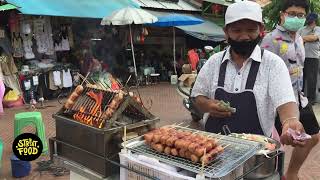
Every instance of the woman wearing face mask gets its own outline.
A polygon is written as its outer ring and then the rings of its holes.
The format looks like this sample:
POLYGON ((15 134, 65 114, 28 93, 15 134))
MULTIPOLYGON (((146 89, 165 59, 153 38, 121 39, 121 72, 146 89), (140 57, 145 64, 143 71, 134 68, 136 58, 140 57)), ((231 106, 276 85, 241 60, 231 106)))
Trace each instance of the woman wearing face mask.
MULTIPOLYGON (((319 125, 313 111, 311 106, 301 92, 303 85, 303 68, 305 57, 305 50, 302 37, 296 32, 305 25, 306 18, 306 14, 309 9, 309 4, 307 0, 285 0, 280 13, 280 21, 275 30, 274 30, 265 36, 261 44, 262 47, 275 53, 281 57, 287 66, 290 74, 293 89, 294 89, 296 101, 299 106, 300 112, 300 120, 304 127, 306 133, 312 135, 312 139, 307 141, 304 147, 295 147, 293 151, 291 159, 286 176, 288 180, 298 180, 298 172, 305 159, 306 159, 310 151, 319 141, 319 125)), ((281 127, 279 116, 276 117, 276 126, 279 133, 285 133, 281 127)), ((281 120, 281 113, 280 118, 281 120)))
MULTIPOLYGON (((225 24, 224 31, 230 45, 227 49, 211 56, 204 66, 200 70, 193 88, 191 96, 195 98, 195 105, 204 113, 208 113, 209 117, 205 124, 205 130, 210 132, 219 133, 226 124, 233 133, 245 133, 260 134, 270 137, 274 123, 274 117, 277 110, 280 115, 280 119, 283 125, 283 131, 286 132, 288 127, 303 132, 303 127, 298 118, 299 113, 289 75, 286 65, 280 57, 269 51, 261 49, 258 44, 260 41, 264 27, 262 21, 262 11, 260 5, 251 1, 241 1, 232 4, 228 7, 225 16, 225 24), (231 107, 236 109, 229 108, 221 105, 221 100, 225 102, 229 102, 231 107)), ((295 141, 291 136, 283 133, 282 137, 288 145, 304 145, 304 142, 295 141)))

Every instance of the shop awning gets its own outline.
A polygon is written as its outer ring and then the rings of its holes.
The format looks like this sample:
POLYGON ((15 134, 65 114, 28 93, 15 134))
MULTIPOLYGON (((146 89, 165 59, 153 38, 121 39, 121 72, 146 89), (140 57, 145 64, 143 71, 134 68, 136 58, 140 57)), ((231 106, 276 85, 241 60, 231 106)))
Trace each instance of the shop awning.
MULTIPOLYGON (((211 21, 200 16, 201 15, 189 14, 183 13, 184 15, 193 16, 200 19, 204 20, 204 23, 196 25, 182 26, 176 26, 176 28, 178 28, 184 31, 185 31, 185 33, 202 40, 207 41, 222 41, 226 38, 225 37, 222 27, 219 26, 212 21, 211 21)), ((170 14, 169 12, 161 12, 157 11, 147 10, 147 11, 156 16, 162 16, 170 14)))
POLYGON ((109 15, 114 11, 128 6, 135 7, 139 7, 139 5, 135 3, 130 0, 67 0, 63 1, 57 0, 7 0, 7 2, 19 7, 19 11, 23 14, 34 15, 61 16, 68 17, 95 18, 102 18, 109 15))
POLYGON ((221 41, 225 40, 225 35, 223 29, 219 26, 213 22, 207 19, 203 19, 204 21, 204 23, 196 25, 186 26, 177 26, 177 28, 181 29, 186 32, 185 33, 202 40, 207 41, 221 41))
POLYGON ((4 4, 6 5, 1 5, 0 7, 0 11, 3 11, 15 9, 19 8, 11 4, 4 4))

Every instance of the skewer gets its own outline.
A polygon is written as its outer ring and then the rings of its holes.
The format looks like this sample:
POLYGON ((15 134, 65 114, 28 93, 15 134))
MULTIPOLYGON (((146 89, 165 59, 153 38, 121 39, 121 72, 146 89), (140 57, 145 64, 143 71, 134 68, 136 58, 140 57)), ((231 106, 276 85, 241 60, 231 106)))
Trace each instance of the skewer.
POLYGON ((182 127, 187 128, 191 125, 187 125, 182 127))
POLYGON ((176 125, 174 126, 180 126, 186 122, 182 122, 176 125))
MULTIPOLYGON (((201 173, 200 173, 203 177, 204 173, 204 158, 202 160, 201 169, 201 173)), ((204 153, 203 157, 207 157, 206 156, 206 147, 204 150, 204 153)))
POLYGON ((127 87, 127 85, 130 80, 132 76, 133 75, 130 75, 126 82, 124 87, 127 87))
POLYGON ((232 144, 227 144, 227 145, 223 147, 225 149, 232 144))
POLYGON ((126 138, 127 140, 126 133, 126 126, 124 126, 124 147, 125 153, 127 151, 126 146, 126 138))
POLYGON ((84 80, 82 82, 81 85, 85 82, 88 84, 90 84, 89 80, 88 82, 87 79, 88 75, 89 77, 90 72, 88 72, 86 76, 86 77, 83 76, 79 73, 76 74, 80 75, 78 76, 84 80))
POLYGON ((218 138, 216 142, 219 142, 222 138, 223 140, 223 136, 219 137, 221 138, 218 138))

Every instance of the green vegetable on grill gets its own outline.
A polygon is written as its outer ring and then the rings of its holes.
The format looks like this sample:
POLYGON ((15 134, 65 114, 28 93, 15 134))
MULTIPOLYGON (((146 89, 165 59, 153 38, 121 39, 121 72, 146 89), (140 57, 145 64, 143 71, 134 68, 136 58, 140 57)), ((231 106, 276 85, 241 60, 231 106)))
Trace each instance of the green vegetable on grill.
POLYGON ((230 106, 230 102, 225 102, 222 100, 220 100, 218 104, 219 106, 231 112, 231 113, 235 113, 236 112, 236 108, 234 108, 230 106))

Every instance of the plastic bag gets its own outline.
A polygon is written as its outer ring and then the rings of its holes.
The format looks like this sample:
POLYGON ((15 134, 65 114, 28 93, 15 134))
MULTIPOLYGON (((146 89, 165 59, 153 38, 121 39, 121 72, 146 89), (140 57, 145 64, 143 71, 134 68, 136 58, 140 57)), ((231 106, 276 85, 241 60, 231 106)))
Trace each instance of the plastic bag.
POLYGON ((4 101, 15 101, 19 99, 19 92, 16 90, 10 90, 4 97, 4 101))

